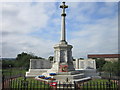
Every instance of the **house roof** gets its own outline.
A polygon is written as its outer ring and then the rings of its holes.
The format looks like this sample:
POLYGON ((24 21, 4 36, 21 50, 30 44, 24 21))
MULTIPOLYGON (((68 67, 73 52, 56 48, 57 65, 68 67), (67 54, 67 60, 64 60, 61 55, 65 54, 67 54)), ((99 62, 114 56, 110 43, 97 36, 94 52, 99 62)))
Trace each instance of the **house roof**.
POLYGON ((89 53, 88 58, 120 58, 120 54, 90 54, 89 53))

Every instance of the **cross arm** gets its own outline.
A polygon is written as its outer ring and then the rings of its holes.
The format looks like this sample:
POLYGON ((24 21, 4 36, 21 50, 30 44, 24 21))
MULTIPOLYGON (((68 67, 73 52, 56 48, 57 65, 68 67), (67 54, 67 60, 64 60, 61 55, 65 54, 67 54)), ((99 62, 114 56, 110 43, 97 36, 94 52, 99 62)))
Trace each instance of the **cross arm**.
POLYGON ((65 6, 61 5, 60 8, 68 8, 68 6, 64 5, 65 6))

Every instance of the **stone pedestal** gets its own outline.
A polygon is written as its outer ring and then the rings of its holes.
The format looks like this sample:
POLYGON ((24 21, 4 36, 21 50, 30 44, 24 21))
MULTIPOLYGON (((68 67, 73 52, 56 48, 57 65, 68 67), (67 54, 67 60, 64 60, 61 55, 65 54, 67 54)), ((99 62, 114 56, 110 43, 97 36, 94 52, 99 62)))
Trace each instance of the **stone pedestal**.
POLYGON ((59 73, 60 69, 60 65, 67 65, 68 66, 67 69, 68 73, 70 71, 74 71, 75 69, 74 68, 72 56, 72 50, 71 49, 73 48, 72 45, 69 45, 65 42, 60 42, 60 44, 56 44, 54 47, 54 62, 58 62, 58 64, 57 68, 58 66, 57 70, 59 73))
POLYGON ((41 75, 49 70, 50 69, 29 69, 28 73, 27 71, 26 73, 26 77, 35 77, 41 75))

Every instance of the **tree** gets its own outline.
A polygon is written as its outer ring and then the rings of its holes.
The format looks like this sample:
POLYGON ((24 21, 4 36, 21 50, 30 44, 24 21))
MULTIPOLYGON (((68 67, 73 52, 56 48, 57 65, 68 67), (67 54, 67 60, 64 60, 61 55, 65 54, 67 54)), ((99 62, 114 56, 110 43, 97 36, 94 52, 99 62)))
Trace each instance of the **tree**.
POLYGON ((105 64, 104 65, 102 69, 103 69, 103 71, 110 73, 111 73, 116 76, 120 76, 120 61, 119 60, 115 62, 108 62, 105 64))
POLYGON ((107 72, 111 72, 111 71, 113 68, 113 62, 108 62, 103 65, 102 70, 103 70, 107 72))
POLYGON ((9 65, 11 65, 11 67, 15 67, 16 65, 15 64, 15 60, 2 60, 2 68, 9 68, 9 65))
POLYGON ((30 53, 30 54, 22 52, 22 53, 17 55, 16 59, 17 63, 16 61, 16 66, 26 68, 28 69, 29 67, 30 59, 44 59, 42 57, 34 56, 33 53, 30 53))
POLYGON ((33 55, 33 53, 27 54, 29 53, 22 52, 22 53, 17 55, 16 60, 2 60, 2 67, 4 68, 8 68, 10 64, 12 68, 13 67, 18 67, 19 68, 20 67, 28 69, 29 67, 30 59, 44 59, 44 58, 33 55))
POLYGON ((107 61, 106 62, 104 58, 101 58, 97 59, 96 57, 95 61, 96 59, 96 69, 97 67, 98 71, 102 71, 102 68, 107 61))

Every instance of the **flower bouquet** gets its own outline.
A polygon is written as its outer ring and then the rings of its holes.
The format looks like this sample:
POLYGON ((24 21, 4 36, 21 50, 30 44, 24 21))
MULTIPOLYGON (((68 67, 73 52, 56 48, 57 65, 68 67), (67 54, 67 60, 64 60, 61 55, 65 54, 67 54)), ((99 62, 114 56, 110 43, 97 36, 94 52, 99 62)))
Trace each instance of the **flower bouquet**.
POLYGON ((49 73, 50 76, 55 76, 57 74, 55 73, 49 73))
POLYGON ((37 77, 40 78, 44 79, 46 77, 44 75, 41 75, 37 77))
POLYGON ((46 77, 44 79, 48 80, 52 77, 46 77))

